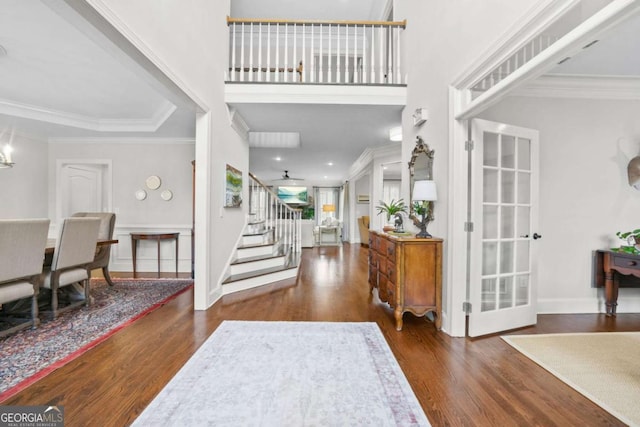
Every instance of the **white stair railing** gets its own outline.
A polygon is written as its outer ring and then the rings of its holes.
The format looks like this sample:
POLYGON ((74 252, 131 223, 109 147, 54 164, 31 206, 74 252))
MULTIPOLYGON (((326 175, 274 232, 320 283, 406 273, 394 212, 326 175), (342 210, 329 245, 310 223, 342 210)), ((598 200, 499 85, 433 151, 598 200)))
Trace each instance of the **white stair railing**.
POLYGON ((400 85, 406 84, 406 77, 402 74, 401 61, 402 38, 400 33, 406 26, 406 21, 397 22, 387 21, 308 21, 228 18, 230 50, 227 82, 265 82, 335 84, 367 84, 400 85))
POLYGON ((264 221, 265 227, 273 230, 274 239, 278 240, 289 253, 298 259, 302 249, 301 232, 301 224, 302 210, 291 208, 286 204, 271 190, 258 179, 253 174, 249 173, 249 211, 252 216, 254 221, 264 221))

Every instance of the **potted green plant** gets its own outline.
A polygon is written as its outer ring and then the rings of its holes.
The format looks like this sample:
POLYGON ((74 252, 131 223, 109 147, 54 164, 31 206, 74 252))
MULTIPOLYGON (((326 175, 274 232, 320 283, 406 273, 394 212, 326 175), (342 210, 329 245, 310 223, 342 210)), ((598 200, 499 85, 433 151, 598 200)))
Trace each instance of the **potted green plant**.
MULTIPOLYGON (((379 216, 381 214, 386 214, 387 223, 391 223, 391 217, 399 213, 407 213, 407 207, 405 204, 403 198, 396 201, 393 199, 388 203, 383 202, 381 199, 376 207, 379 216)), ((395 229, 395 226, 390 224, 391 225, 384 226, 383 230, 387 231, 395 229)))
POLYGON ((640 229, 636 229, 632 231, 620 232, 621 231, 616 232, 616 236, 627 243, 627 245, 622 245, 618 248, 612 248, 613 251, 619 252, 623 252, 633 254, 640 254, 639 245, 640 247, 640 229))

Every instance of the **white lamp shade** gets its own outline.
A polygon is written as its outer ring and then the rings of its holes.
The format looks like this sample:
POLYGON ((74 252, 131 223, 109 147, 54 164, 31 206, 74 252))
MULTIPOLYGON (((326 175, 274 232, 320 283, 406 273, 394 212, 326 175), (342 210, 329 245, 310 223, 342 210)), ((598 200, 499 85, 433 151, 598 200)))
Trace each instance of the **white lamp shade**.
POLYGON ((415 201, 437 201, 437 192, 436 188, 435 181, 429 180, 420 180, 414 182, 414 185, 412 195, 412 199, 415 201))

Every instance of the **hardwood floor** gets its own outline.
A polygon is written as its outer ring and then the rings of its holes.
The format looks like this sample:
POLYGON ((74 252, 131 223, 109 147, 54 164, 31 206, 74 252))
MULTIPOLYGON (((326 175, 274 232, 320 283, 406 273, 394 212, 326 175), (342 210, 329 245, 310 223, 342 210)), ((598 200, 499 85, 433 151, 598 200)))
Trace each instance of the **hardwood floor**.
MULTIPOLYGON (((372 321, 378 324, 432 424, 436 426, 586 426, 625 425, 511 348, 498 335, 477 339, 453 338, 435 330, 433 324, 405 313, 403 332, 396 332, 392 310, 369 293, 367 278, 367 249, 348 244, 343 247, 323 247, 304 250, 301 272, 298 283, 284 282, 224 297, 207 311, 193 312, 192 292, 185 293, 116 334, 95 348, 2 403, 6 405, 64 405, 67 426, 121 426, 130 424, 223 320, 360 321, 372 321)), ((539 333, 640 330, 640 314, 621 314, 614 319, 599 315, 541 315, 537 326, 519 330, 514 333, 539 333)))

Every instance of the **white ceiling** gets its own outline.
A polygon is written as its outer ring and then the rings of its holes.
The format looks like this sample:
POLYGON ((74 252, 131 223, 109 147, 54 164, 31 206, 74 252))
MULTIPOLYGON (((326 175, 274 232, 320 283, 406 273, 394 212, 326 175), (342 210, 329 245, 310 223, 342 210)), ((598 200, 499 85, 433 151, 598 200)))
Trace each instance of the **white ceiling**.
POLYGON ((0 44, 4 53, 0 56, 0 130, 11 128, 24 135, 40 138, 62 137, 135 135, 144 136, 194 136, 194 108, 176 100, 140 67, 130 60, 123 64, 123 55, 113 54, 117 49, 101 34, 89 25, 61 0, 2 0, 2 12, 0 16, 0 44))
POLYGON ((550 73, 557 74, 571 74, 613 76, 640 76, 640 13, 629 18, 612 30, 601 37, 597 43, 575 55, 569 60, 555 67, 550 73))
MULTIPOLYGON (((193 138, 195 134, 194 106, 174 94, 123 53, 100 33, 70 9, 65 0, 2 0, 0 19, 0 45, 6 49, 7 55, 0 55, 0 133, 11 127, 21 134, 44 138, 124 136, 193 138)), ((290 175, 320 181, 339 181, 346 178, 347 169, 365 148, 388 144, 388 129, 400 123, 401 110, 397 107, 304 105, 246 105, 235 105, 252 131, 296 131, 301 133, 302 148, 286 150, 251 149, 250 169, 265 180, 277 179, 288 169, 290 175), (283 159, 279 163, 273 159, 278 155, 283 159)), ((231 0, 231 16, 293 19, 382 20, 387 0, 231 0)), ((553 73, 624 75, 640 75, 640 17, 634 17, 591 47, 555 69, 553 73)))

